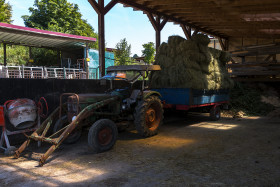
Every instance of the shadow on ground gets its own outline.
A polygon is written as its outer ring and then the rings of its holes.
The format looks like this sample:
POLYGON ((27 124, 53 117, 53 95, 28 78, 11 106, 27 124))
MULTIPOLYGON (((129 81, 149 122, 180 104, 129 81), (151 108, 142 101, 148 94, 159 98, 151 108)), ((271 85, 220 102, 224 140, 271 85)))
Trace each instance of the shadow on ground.
POLYGON ((68 186, 82 186, 86 185, 91 186, 174 186, 197 185, 215 185, 219 186, 226 185, 247 186, 258 185, 263 186, 280 184, 280 125, 279 120, 255 117, 242 119, 223 118, 218 122, 209 121, 209 117, 195 114, 188 115, 184 114, 171 114, 166 116, 164 123, 158 135, 150 138, 141 138, 134 129, 119 134, 119 138, 114 148, 110 151, 94 155, 87 146, 87 131, 78 143, 70 145, 62 145, 50 158, 44 167, 37 167, 39 156, 49 147, 45 143, 41 148, 37 148, 33 143, 20 159, 14 159, 0 155, 0 186, 68 186))

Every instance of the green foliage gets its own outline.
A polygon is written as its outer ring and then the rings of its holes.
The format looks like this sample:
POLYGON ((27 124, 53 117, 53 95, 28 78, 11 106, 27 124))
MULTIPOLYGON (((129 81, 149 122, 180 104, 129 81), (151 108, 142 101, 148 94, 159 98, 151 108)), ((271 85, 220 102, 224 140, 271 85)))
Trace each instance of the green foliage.
MULTIPOLYGON (((65 33, 84 36, 98 38, 98 35, 94 31, 92 27, 86 20, 82 19, 82 15, 77 4, 73 4, 66 1, 68 0, 34 0, 34 7, 30 7, 29 10, 31 14, 30 16, 26 15, 22 16, 23 20, 24 20, 25 26, 33 28, 65 33)), ((56 65, 57 61, 57 52, 52 50, 44 49, 35 49, 33 53, 34 60, 37 65, 56 65), (49 62, 55 63, 53 64, 49 62)), ((93 44, 89 44, 89 47, 97 49, 98 47, 98 41, 93 44)))
MULTIPOLYGON (((6 46, 7 58, 7 65, 24 65, 28 62, 29 56, 28 48, 23 46, 9 45, 6 46)), ((3 64, 4 64, 4 57, 3 50, 3 46, 1 43, 0 50, 0 63, 3 64)))
POLYGON ((59 62, 58 64, 57 61, 57 51, 49 49, 39 48, 32 48, 32 56, 34 60, 34 63, 39 66, 60 66, 59 62))
POLYGON ((133 62, 131 58, 130 59, 131 49, 131 45, 127 43, 126 38, 125 38, 121 40, 120 41, 116 46, 116 50, 114 51, 115 59, 117 65, 128 65, 132 63, 133 62))
MULTIPOLYGON (((22 16, 23 19, 26 26, 29 27, 58 32, 84 36, 98 38, 97 34, 95 33, 93 28, 86 20, 82 19, 82 14, 78 11, 80 11, 78 5, 67 2, 67 0, 35 0, 34 4, 34 8, 30 6, 29 10, 31 14, 30 16, 26 15, 22 16)), ((89 46, 93 48, 98 48, 97 42, 89 46)))
POLYGON ((142 45, 144 49, 143 51, 142 49, 142 53, 144 57, 145 55, 144 61, 149 64, 153 63, 154 62, 155 54, 155 50, 156 52, 154 45, 154 43, 152 42, 148 42, 150 43, 144 44, 142 45))
POLYGON ((9 3, 5 3, 5 0, 0 0, 0 22, 9 23, 13 22, 12 21, 11 19, 12 17, 12 8, 10 4, 9 3))
POLYGON ((261 95, 263 95, 260 90, 259 90, 255 88, 249 87, 239 83, 236 83, 234 88, 231 91, 230 96, 232 108, 233 111, 240 111, 240 110, 244 112, 248 115, 265 115, 272 111, 274 108, 272 105, 264 103, 261 100, 261 95))
MULTIPOLYGON (((24 46, 12 45, 7 45, 6 49, 7 53, 7 65, 27 65, 27 64, 29 60, 29 48, 24 46)), ((61 64, 57 64, 57 51, 49 50, 51 49, 37 48, 32 48, 32 56, 35 60, 34 64, 35 64, 39 66, 51 66, 56 65, 54 66, 58 66, 61 64)), ((0 50, 0 64, 4 64, 3 46, 1 43, 0 50)))

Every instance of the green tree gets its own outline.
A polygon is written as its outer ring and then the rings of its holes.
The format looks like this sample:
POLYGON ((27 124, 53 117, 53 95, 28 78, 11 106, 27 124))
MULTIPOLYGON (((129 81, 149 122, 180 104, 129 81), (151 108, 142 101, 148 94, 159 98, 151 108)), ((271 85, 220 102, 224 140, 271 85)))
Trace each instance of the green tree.
POLYGON ((12 21, 11 19, 12 17, 12 8, 10 4, 9 3, 5 3, 5 0, 0 0, 0 22, 9 23, 9 25, 12 21))
MULTIPOLYGON (((7 45, 6 50, 7 48, 7 65, 25 65, 29 58, 28 48, 24 46, 11 45, 7 45)), ((3 64, 4 60, 4 56, 2 50, 3 52, 3 48, 1 45, 0 50, 0 63, 3 64)))
MULTIPOLYGON (((26 15, 22 16, 23 19, 26 26, 29 27, 52 31, 65 33, 78 35, 90 37, 98 38, 96 33, 95 33, 93 28, 86 20, 82 19, 82 15, 77 4, 73 4, 66 1, 68 0, 35 0, 34 7, 30 7, 29 10, 31 14, 30 16, 26 15)), ((91 47, 97 48, 97 42, 91 47)))
POLYGON ((117 61, 117 65, 128 65, 133 62, 132 61, 132 60, 130 56, 131 52, 131 45, 127 43, 126 38, 123 39, 122 38, 118 44, 117 42, 116 49, 114 52, 115 58, 116 63, 117 61))
POLYGON ((150 64, 154 62, 155 54, 155 50, 156 52, 153 41, 142 45, 144 49, 143 51, 142 49, 142 55, 145 57, 144 60, 146 63, 150 64))
MULTIPOLYGON (((65 33, 84 36, 98 38, 98 35, 95 33, 93 28, 86 20, 82 19, 82 15, 77 4, 70 3, 66 0, 35 0, 33 7, 30 7, 29 10, 31 14, 30 16, 26 15, 22 16, 23 20, 24 20, 25 26, 33 28, 65 33)), ((36 65, 56 65, 57 51, 50 50, 44 49, 33 49, 33 55, 36 65)), ((98 42, 93 43, 95 44, 90 44, 89 47, 97 49, 98 47, 98 42)))

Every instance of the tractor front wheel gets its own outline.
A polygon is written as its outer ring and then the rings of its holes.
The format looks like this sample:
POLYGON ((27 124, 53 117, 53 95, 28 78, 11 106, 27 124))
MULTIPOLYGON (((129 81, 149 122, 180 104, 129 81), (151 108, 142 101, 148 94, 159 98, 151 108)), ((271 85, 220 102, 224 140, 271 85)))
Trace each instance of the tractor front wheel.
POLYGON ((156 96, 150 96, 144 100, 140 101, 136 107, 135 110, 134 116, 135 120, 134 121, 136 129, 141 136, 147 137, 151 136, 156 135, 161 124, 163 119, 163 108, 160 99, 156 96))
POLYGON ((116 142, 118 134, 118 130, 116 124, 112 121, 108 119, 101 119, 97 121, 90 127, 88 135, 88 144, 91 149, 96 153, 104 152, 105 151, 109 150, 113 147, 116 142))
MULTIPOLYGON (((82 130, 81 128, 77 129, 77 126, 68 136, 63 142, 63 143, 68 144, 72 144, 78 141, 80 138, 82 134, 82 130)), ((68 125, 69 123, 66 115, 63 116, 59 119, 57 121, 54 126, 53 131, 54 134, 56 132, 68 125)))

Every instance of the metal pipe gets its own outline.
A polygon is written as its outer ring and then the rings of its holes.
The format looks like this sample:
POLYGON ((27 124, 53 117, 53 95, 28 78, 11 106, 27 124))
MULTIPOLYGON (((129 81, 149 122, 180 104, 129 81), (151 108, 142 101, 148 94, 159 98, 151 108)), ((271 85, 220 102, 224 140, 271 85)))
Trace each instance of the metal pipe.
POLYGON ((7 60, 6 47, 6 43, 3 43, 4 57, 4 66, 7 66, 7 60))

